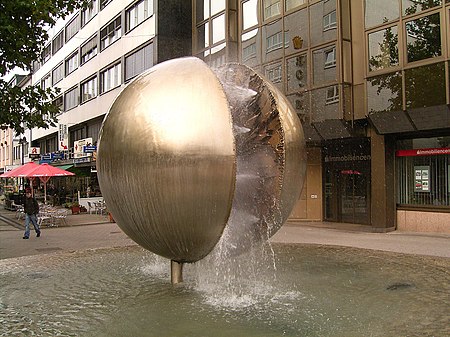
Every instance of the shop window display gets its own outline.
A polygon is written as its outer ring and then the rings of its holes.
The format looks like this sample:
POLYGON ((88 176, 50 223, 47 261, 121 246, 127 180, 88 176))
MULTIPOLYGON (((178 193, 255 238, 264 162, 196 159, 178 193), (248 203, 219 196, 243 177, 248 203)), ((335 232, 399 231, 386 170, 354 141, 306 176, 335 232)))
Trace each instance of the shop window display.
POLYGON ((450 135, 424 139, 411 139, 398 141, 396 156, 398 198, 397 203, 402 206, 430 207, 447 208, 450 204, 450 135))

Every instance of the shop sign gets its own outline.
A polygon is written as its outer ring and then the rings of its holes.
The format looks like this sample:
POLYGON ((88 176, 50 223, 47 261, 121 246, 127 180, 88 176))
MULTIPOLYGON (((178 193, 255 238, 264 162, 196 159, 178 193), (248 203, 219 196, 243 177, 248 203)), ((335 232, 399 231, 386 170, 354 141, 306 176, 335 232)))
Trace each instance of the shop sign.
POLYGON ((96 151, 97 147, 93 145, 88 145, 90 146, 84 146, 83 148, 83 152, 86 153, 92 153, 96 151))
POLYGON ((371 157, 370 155, 361 155, 347 154, 349 155, 336 156, 326 155, 324 161, 327 162, 339 162, 358 161, 370 161, 371 157))
POLYGON ((50 162, 52 159, 52 154, 50 153, 42 155, 41 156, 41 161, 46 161, 50 162))
POLYGON ((66 124, 59 124, 58 133, 58 148, 60 151, 67 150, 68 150, 68 128, 66 124))
POLYGON ((60 160, 64 159, 64 153, 60 152, 53 152, 52 154, 51 152, 51 157, 52 161, 55 160, 60 160))
POLYGON ((429 179, 430 166, 414 166, 415 178, 414 192, 430 192, 429 179))
POLYGON ((36 159, 36 158, 40 158, 40 148, 38 147, 31 147, 29 154, 29 158, 36 159))
POLYGON ((86 146, 92 146, 92 142, 93 142, 92 138, 86 138, 84 139, 78 140, 74 142, 74 158, 86 157, 86 155, 91 156, 91 152, 87 154, 83 152, 83 148, 86 146))
POLYGON ((441 155, 450 155, 450 148, 428 148, 424 149, 420 149, 402 150, 398 150, 396 151, 396 155, 397 157, 408 156, 420 156, 441 155))
POLYGON ((91 162, 91 158, 89 157, 80 157, 78 158, 74 158, 74 163, 86 163, 91 162))

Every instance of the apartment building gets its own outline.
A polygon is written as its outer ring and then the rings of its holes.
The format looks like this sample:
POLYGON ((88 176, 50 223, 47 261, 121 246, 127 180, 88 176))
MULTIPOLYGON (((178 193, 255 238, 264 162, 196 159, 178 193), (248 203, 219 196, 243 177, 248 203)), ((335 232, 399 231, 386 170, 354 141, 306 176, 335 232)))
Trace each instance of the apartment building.
POLYGON ((95 145, 103 117, 120 89, 135 76, 158 62, 185 55, 197 56, 212 66, 237 61, 250 66, 273 82, 288 98, 303 123, 308 149, 308 165, 306 182, 302 195, 290 217, 296 220, 346 222, 368 225, 374 231, 388 231, 398 228, 422 231, 449 232, 450 212, 450 1, 372 0, 200 0, 185 1, 141 0, 95 0, 89 9, 76 12, 52 28, 51 38, 44 51, 41 62, 34 67, 32 85, 61 87, 62 95, 54 102, 61 107, 59 126, 48 130, 32 130, 32 145, 40 148, 42 158, 81 167, 94 167, 95 156, 82 152, 83 145, 95 145))
POLYGON ((172 58, 189 55, 191 51, 191 4, 183 1, 135 0, 92 0, 87 9, 76 11, 63 20, 59 20, 49 32, 50 38, 43 51, 41 59, 33 64, 32 85, 39 85, 43 88, 56 87, 61 88, 61 95, 53 101, 60 107, 61 113, 58 117, 58 126, 47 129, 32 129, 32 146, 40 150, 40 160, 67 168, 74 166, 79 168, 78 172, 85 171, 86 175, 95 170, 95 148, 102 121, 110 105, 123 86, 136 76, 159 62, 172 58))

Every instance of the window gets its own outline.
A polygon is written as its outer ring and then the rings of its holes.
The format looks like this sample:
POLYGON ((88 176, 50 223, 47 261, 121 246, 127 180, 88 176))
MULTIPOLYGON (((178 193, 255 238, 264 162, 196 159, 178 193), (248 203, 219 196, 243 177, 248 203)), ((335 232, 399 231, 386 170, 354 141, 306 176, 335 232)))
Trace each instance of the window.
POLYGON ((407 22, 406 27, 407 58, 408 62, 412 62, 429 58, 436 57, 441 55, 441 49, 440 14, 436 13, 431 15, 407 22))
POLYGON ((91 99, 96 97, 98 92, 97 87, 97 76, 96 76, 81 84, 81 103, 85 102, 91 99))
POLYGON ((428 0, 424 1, 424 0, 419 1, 415 0, 402 0, 403 15, 408 15, 416 13, 436 6, 441 6, 442 2, 442 0, 428 0))
POLYGON ((281 64, 280 64, 273 67, 269 68, 266 69, 265 72, 266 77, 273 83, 280 83, 282 79, 282 68, 281 64))
POLYGON ((288 11, 292 9, 301 5, 305 4, 307 0, 285 0, 285 10, 288 11))
POLYGON ((52 70, 52 85, 54 85, 60 81, 64 78, 64 63, 60 63, 59 65, 52 70))
POLYGON ((300 88, 304 88, 307 84, 308 75, 307 70, 307 55, 300 55, 294 57, 287 60, 287 84, 289 92, 296 91, 300 88))
POLYGON ((405 71, 405 88, 406 108, 408 109, 428 107, 442 105, 446 105, 446 93, 445 64, 443 62, 407 69, 405 71))
POLYGON ((53 102, 52 102, 54 106, 58 107, 61 112, 63 109, 63 97, 62 95, 53 100, 53 102))
POLYGON ((64 95, 64 111, 67 111, 77 106, 79 102, 79 93, 78 88, 77 86, 67 91, 64 95))
POLYGON ((153 15, 153 0, 141 0, 134 5, 126 11, 126 33, 141 23, 148 18, 153 15))
POLYGON ((201 50, 202 49, 209 47, 209 24, 207 21, 206 23, 201 25, 198 27, 197 28, 197 49, 201 50))
POLYGON ((434 138, 422 138, 401 140, 397 142, 396 162, 397 172, 397 187, 398 191, 397 203, 401 205, 416 206, 441 207, 450 206, 450 137, 436 137, 434 138))
POLYGON ((79 15, 77 15, 66 25, 65 32, 65 40, 66 42, 70 40, 73 36, 77 34, 77 33, 80 29, 80 19, 79 15))
POLYGON ((101 10, 105 8, 112 0, 100 0, 100 8, 101 10))
POLYGON ((332 22, 337 20, 332 18, 334 16, 330 13, 336 12, 337 6, 337 0, 331 0, 326 2, 322 1, 316 2, 309 7, 309 11, 310 35, 310 40, 311 46, 315 46, 327 42, 336 40, 338 31, 335 25, 334 29, 332 22), (325 28, 325 24, 331 24, 331 27, 325 28))
POLYGON ((41 63, 38 61, 33 61, 32 68, 33 73, 37 72, 40 68, 41 67, 41 63))
POLYGON ((399 5, 397 1, 387 0, 366 0, 364 5, 365 9, 365 24, 366 28, 372 27, 377 25, 391 21, 399 18, 399 5))
POLYGON ((85 131, 85 127, 74 130, 70 130, 70 134, 69 139, 70 139, 72 143, 78 140, 80 140, 86 138, 85 131))
POLYGON ((95 35, 85 44, 81 47, 81 65, 85 63, 96 55, 97 55, 97 35, 95 35))
POLYGON ((246 61, 254 57, 256 57, 256 43, 253 43, 243 48, 243 53, 242 57, 243 61, 246 61))
POLYGON ((44 91, 45 90, 51 87, 51 77, 50 73, 48 74, 42 78, 41 83, 41 87, 44 91))
POLYGON ((125 58, 125 81, 126 81, 148 69, 153 65, 153 44, 149 44, 141 49, 126 57, 125 58))
POLYGON ((337 49, 333 48, 332 49, 324 51, 325 59, 325 61, 324 68, 328 68, 333 67, 336 65, 336 50, 337 49))
POLYGON ((281 13, 280 2, 279 0, 264 0, 264 20, 266 20, 281 13))
POLYGON ((49 153, 54 152, 58 150, 58 147, 57 136, 53 137, 52 137, 45 140, 45 145, 46 153, 49 153))
POLYGON ((118 63, 100 73, 100 93, 103 93, 108 91, 118 86, 120 86, 121 82, 121 63, 118 63))
POLYGON ((53 55, 59 50, 61 49, 64 44, 64 30, 63 30, 58 34, 56 36, 52 42, 52 51, 53 55))
POLYGON ((225 0, 210 0, 211 16, 213 16, 218 13, 225 10, 226 4, 225 5, 225 0))
POLYGON ((367 110, 369 113, 380 112, 397 111, 402 110, 403 103, 402 98, 403 93, 402 88, 402 76, 401 72, 394 72, 396 73, 385 74, 378 76, 369 78, 367 81, 367 110))
POLYGON ((51 57, 51 43, 50 43, 46 46, 45 46, 42 52, 42 63, 44 63, 48 61, 51 57))
POLYGON ((277 33, 275 33, 275 34, 268 37, 267 37, 266 41, 267 45, 267 52, 269 52, 277 49, 282 48, 283 41, 282 38, 282 33, 281 31, 277 33))
POLYGON ((339 102, 339 90, 337 85, 330 87, 327 88, 326 95, 326 104, 333 104, 339 102))
POLYGON ((393 26, 370 34, 368 35, 369 53, 369 71, 372 71, 382 69, 399 65, 398 40, 398 36, 397 27, 393 26))
POLYGON ((74 52, 65 62, 65 72, 66 76, 68 75, 78 68, 78 52, 74 52))
POLYGON ((113 21, 105 27, 100 31, 100 49, 102 50, 104 49, 115 41, 118 40, 121 36, 121 17, 119 16, 113 21))
POLYGON ((223 40, 225 40, 225 14, 222 14, 212 20, 212 43, 214 44, 223 40))
POLYGON ((323 30, 325 31, 331 29, 333 29, 337 27, 336 18, 336 10, 335 10, 330 13, 324 16, 323 19, 323 30))
POLYGON ((258 0, 250 0, 248 1, 243 3, 242 6, 242 12, 243 29, 245 30, 258 24, 258 0))
POLYGON ((81 12, 81 25, 83 26, 85 25, 97 14, 98 10, 98 5, 97 0, 91 0, 91 1, 87 8, 81 12))
POLYGON ((97 143, 99 136, 102 124, 102 122, 100 122, 93 124, 89 124, 87 127, 87 138, 92 138, 94 146, 97 143))

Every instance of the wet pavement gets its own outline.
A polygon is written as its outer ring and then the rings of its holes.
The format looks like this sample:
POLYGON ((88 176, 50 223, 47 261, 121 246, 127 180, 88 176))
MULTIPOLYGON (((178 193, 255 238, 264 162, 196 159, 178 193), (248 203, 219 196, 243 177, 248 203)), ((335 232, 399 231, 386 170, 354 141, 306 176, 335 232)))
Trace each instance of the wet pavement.
MULTIPOLYGON (((16 218, 15 212, 4 210, 0 205, 0 259, 57 252, 70 252, 80 250, 114 247, 137 246, 134 242, 125 235, 116 223, 111 223, 108 215, 90 214, 67 215, 65 224, 52 227, 42 227, 42 236, 37 238, 33 229, 29 240, 23 240, 24 220, 16 218)), ((271 242, 343 246, 402 253, 446 257, 450 257, 450 234, 443 234, 404 232, 374 233, 368 232, 367 226, 363 226, 348 224, 338 224, 319 222, 299 222, 289 221, 273 236, 271 242)))

